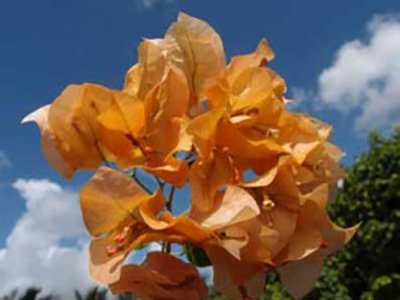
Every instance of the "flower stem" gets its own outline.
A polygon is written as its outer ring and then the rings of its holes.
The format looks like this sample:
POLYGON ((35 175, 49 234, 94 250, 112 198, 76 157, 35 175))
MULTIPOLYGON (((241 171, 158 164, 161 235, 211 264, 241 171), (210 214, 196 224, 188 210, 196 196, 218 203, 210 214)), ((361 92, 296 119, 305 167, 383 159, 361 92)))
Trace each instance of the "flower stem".
POLYGON ((153 192, 142 182, 141 181, 138 177, 136 171, 136 169, 134 169, 132 174, 131 176, 141 188, 143 188, 147 193, 152 194, 153 192))
POLYGON ((163 191, 165 184, 165 182, 164 182, 156 176, 154 176, 155 180, 156 180, 159 187, 162 191, 163 191))
POLYGON ((175 190, 175 186, 170 185, 172 186, 171 187, 169 193, 168 199, 166 205, 167 210, 170 212, 172 211, 172 206, 175 190))
MULTIPOLYGON (((172 206, 175 190, 175 186, 171 185, 166 205, 166 210, 170 212, 172 211, 172 206)), ((169 242, 163 242, 162 247, 162 252, 170 253, 171 251, 171 243, 169 242)))

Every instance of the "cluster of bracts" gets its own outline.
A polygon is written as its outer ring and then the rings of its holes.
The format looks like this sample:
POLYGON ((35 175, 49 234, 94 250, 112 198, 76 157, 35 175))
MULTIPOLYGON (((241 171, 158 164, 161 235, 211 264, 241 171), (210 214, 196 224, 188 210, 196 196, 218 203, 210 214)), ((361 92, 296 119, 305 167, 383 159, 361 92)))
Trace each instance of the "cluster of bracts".
MULTIPOLYGON (((163 39, 144 40, 138 47, 138 63, 129 69, 122 90, 116 90, 89 83, 68 86, 52 104, 42 107, 24 119, 38 123, 41 131, 43 152, 50 164, 68 179, 79 169, 96 169, 95 175, 81 189, 80 201, 84 222, 93 239, 90 246, 90 273, 95 280, 109 286, 113 293, 133 292, 143 299, 201 299, 207 295, 207 289, 196 268, 191 254, 188 261, 170 253, 171 244, 179 244, 206 256, 213 267, 215 288, 232 299, 257 299, 263 292, 269 270, 278 269, 284 286, 296 298, 300 298, 310 290, 318 278, 325 257, 345 244, 354 234, 356 227, 345 229, 335 225, 326 213, 326 207, 333 198, 337 183, 345 174, 338 165, 342 151, 329 142, 332 127, 307 115, 286 110, 288 102, 284 95, 286 88, 284 80, 266 65, 275 57, 266 40, 262 39, 254 52, 233 57, 226 65, 223 45, 219 35, 205 22, 181 13, 177 21, 171 25, 163 39), (187 212, 176 216, 171 209, 174 189, 190 186, 190 207, 187 212), (126 257, 136 249, 152 242, 163 243, 162 251, 149 252, 141 265, 123 264, 126 257), (137 176, 138 169, 157 178, 160 187, 153 191, 146 188, 137 176)), ((176 199, 176 206, 183 199, 176 199)))

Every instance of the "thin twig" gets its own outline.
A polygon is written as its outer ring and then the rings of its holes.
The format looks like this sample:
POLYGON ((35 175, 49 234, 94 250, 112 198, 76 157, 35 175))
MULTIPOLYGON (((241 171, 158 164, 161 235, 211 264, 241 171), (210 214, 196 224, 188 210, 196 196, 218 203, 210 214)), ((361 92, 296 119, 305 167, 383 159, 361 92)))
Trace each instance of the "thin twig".
POLYGON ((175 186, 171 185, 171 187, 169 193, 168 199, 166 205, 167 210, 171 212, 172 210, 172 204, 175 191, 175 186))
MULTIPOLYGON (((167 211, 171 212, 172 210, 172 204, 174 196, 175 190, 175 186, 171 185, 166 206, 167 211)), ((171 251, 171 243, 169 242, 163 242, 162 249, 163 252, 170 253, 171 251)))
POLYGON ((136 169, 134 169, 131 177, 135 180, 138 185, 144 189, 147 193, 152 194, 153 192, 143 183, 141 181, 138 177, 136 173, 136 169))
POLYGON ((184 161, 185 160, 189 161, 194 155, 194 151, 193 150, 189 150, 191 151, 187 152, 186 156, 184 157, 184 161))
POLYGON ((164 182, 159 178, 156 176, 153 177, 156 179, 156 180, 158 184, 160 189, 163 191, 164 185, 165 187, 165 182, 164 182))
POLYGON ((170 253, 171 251, 171 243, 169 242, 166 243, 166 247, 165 251, 166 253, 170 253))
POLYGON ((187 163, 190 168, 196 160, 194 157, 192 160, 188 160, 187 163))

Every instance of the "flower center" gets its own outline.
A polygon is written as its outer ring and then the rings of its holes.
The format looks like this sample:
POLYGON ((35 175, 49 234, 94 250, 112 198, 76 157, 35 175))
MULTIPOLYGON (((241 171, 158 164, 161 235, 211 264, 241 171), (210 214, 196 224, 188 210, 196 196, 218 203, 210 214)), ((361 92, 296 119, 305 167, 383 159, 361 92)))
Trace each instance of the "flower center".
POLYGON ((272 211, 274 209, 275 205, 275 204, 267 195, 263 200, 262 205, 262 209, 266 211, 272 211))
POLYGON ((245 240, 245 237, 243 236, 239 236, 229 235, 226 233, 227 232, 223 230, 216 233, 217 237, 221 240, 234 240, 241 241, 245 240))
POLYGON ((139 236, 146 230, 147 226, 141 222, 137 222, 133 224, 132 225, 123 227, 124 228, 113 237, 113 241, 106 247, 106 251, 108 256, 112 256, 119 252, 127 249, 135 239, 139 236))

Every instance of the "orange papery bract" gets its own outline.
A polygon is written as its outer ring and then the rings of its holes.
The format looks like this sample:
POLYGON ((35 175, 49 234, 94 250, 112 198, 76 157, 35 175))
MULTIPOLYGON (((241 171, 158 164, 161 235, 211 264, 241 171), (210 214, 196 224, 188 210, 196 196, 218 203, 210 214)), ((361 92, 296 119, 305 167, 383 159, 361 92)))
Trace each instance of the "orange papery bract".
POLYGON ((142 299, 160 299, 183 300, 189 299, 198 300, 204 299, 207 294, 207 288, 195 267, 189 264, 183 262, 170 254, 159 252, 149 252, 144 262, 140 265, 127 265, 123 267, 121 277, 119 281, 110 285, 111 291, 116 294, 129 292, 134 293, 142 299))
POLYGON ((227 65, 221 38, 206 22, 181 13, 162 39, 146 39, 138 46, 138 62, 128 70, 123 88, 116 90, 89 83, 68 86, 53 103, 38 109, 23 120, 36 122, 41 132, 43 153, 51 165, 66 178, 71 178, 77 170, 95 170, 95 174, 83 187, 80 194, 80 202, 84 223, 93 239, 90 246, 89 270, 95 281, 108 285, 114 294, 130 292, 144 299, 204 299, 207 289, 195 267, 170 253, 172 243, 194 247, 202 251, 214 268, 214 287, 231 299, 256 299, 262 295, 268 270, 277 269, 286 288, 296 299, 300 299, 311 290, 320 273, 325 258, 348 242, 358 227, 340 228, 331 221, 325 207, 333 201, 337 182, 346 175, 338 164, 343 152, 329 141, 332 127, 307 115, 286 110, 286 83, 278 74, 266 65, 275 57, 266 39, 262 39, 253 53, 234 56, 227 65), (173 215, 172 208, 174 190, 187 184, 191 189, 191 204, 187 214, 173 215), (124 265, 124 260, 132 251, 151 242, 162 243, 162 252, 150 252, 141 265, 124 265), (156 178, 158 186, 154 191, 147 188, 137 174, 139 169, 156 178))

